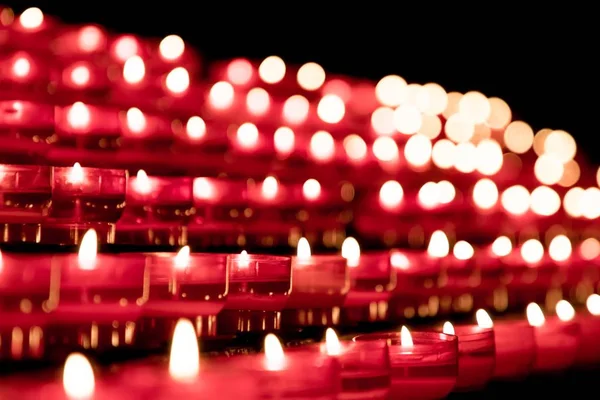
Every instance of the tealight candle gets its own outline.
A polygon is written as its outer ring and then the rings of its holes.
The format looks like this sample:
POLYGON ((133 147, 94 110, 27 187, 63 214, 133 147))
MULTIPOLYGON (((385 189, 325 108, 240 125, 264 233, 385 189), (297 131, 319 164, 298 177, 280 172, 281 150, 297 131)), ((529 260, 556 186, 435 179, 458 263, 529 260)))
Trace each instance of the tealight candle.
POLYGON ((77 255, 57 255, 53 271, 56 275, 51 279, 59 279, 59 294, 46 301, 46 307, 51 313, 52 320, 50 328, 57 341, 71 346, 78 345, 88 349, 95 349, 106 346, 113 347, 133 345, 136 335, 136 325, 141 314, 142 306, 148 299, 146 280, 146 256, 139 254, 127 254, 115 255, 97 254, 98 240, 96 232, 92 228, 84 235, 77 255))
POLYGON ((218 333, 222 334, 240 331, 261 331, 280 328, 281 312, 287 304, 291 288, 291 257, 263 255, 253 255, 243 251, 237 255, 229 255, 227 261, 229 274, 229 289, 225 309, 219 314, 218 323, 218 333))
POLYGON ((229 273, 227 269, 227 254, 191 254, 189 246, 183 246, 176 255, 165 253, 153 254, 149 256, 150 284, 148 301, 144 306, 144 316, 150 320, 143 325, 152 331, 143 334, 149 339, 165 339, 171 333, 173 324, 180 318, 185 317, 195 321, 198 336, 216 336, 217 322, 217 315, 225 305, 229 282, 229 273))
POLYGON ((0 164, 0 194, 3 200, 0 204, 0 222, 24 224, 29 223, 39 223, 46 217, 51 201, 51 168, 41 166, 13 165, 0 164))
POLYGON ((600 296, 596 294, 592 294, 587 299, 586 304, 587 312, 582 312, 577 315, 576 320, 579 323, 581 331, 580 343, 577 355, 576 362, 579 365, 596 365, 600 360, 600 343, 598 339, 600 336, 600 296))
POLYGON ((343 241, 341 254, 347 260, 350 279, 350 288, 344 303, 344 315, 351 321, 366 321, 384 320, 387 316, 387 304, 391 296, 391 291, 396 287, 396 271, 392 266, 390 260, 390 253, 386 252, 362 254, 357 240, 349 236, 343 241), (373 312, 374 308, 378 312, 373 312))
POLYGON ((568 302, 561 300, 556 304, 556 317, 550 318, 545 317, 540 307, 535 303, 530 303, 526 308, 528 322, 535 328, 536 353, 533 371, 537 373, 560 372, 572 366, 576 359, 578 350, 581 330, 577 321, 572 321, 575 316, 575 312, 573 308, 568 302))
POLYGON ((334 329, 328 328, 326 332, 325 343, 321 346, 327 354, 338 359, 341 367, 341 391, 338 398, 343 399, 363 400, 370 399, 387 399, 390 391, 390 368, 387 343, 383 341, 367 341, 363 342, 353 341, 340 341, 334 329))
POLYGON ((494 378, 502 380, 510 380, 523 379, 531 372, 535 358, 536 343, 535 342, 534 327, 524 320, 505 320, 493 322, 489 320, 494 329, 494 339, 496 348, 494 378))
POLYGON ((340 256, 319 256, 311 255, 311 250, 308 241, 304 237, 299 240, 297 248, 297 256, 292 258, 292 283, 291 292, 283 314, 284 324, 297 323, 301 325, 336 325, 339 321, 340 310, 344 302, 344 298, 348 290, 349 286, 347 271, 347 260, 340 256))
POLYGON ((459 391, 472 391, 480 389, 484 387, 493 375, 495 362, 495 350, 494 333, 489 315, 483 310, 478 310, 478 325, 459 325, 455 327, 449 322, 446 322, 443 327, 443 333, 449 335, 456 335, 458 339, 458 349, 459 353, 458 368, 458 378, 454 390, 459 391))
POLYGON ((376 334, 369 334, 357 336, 354 340, 359 341, 383 341, 388 343, 392 377, 390 396, 394 398, 419 399, 441 399, 447 396, 455 386, 458 368, 458 341, 456 336, 433 332, 410 332, 404 325, 400 332, 376 334))

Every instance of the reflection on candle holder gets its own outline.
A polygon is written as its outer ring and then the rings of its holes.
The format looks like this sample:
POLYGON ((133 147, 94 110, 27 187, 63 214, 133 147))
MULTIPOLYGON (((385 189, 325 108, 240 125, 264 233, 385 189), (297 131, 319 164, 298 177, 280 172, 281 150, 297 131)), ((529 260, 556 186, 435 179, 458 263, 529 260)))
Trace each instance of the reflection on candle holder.
POLYGON ((458 361, 458 339, 454 336, 431 332, 412 332, 412 345, 403 344, 400 338, 400 332, 360 335, 353 339, 358 342, 365 341, 383 341, 388 343, 392 378, 390 395, 395 398, 396 396, 406 399, 441 399, 447 396, 453 389, 457 379, 458 361))
POLYGON ((188 318, 195 323, 196 332, 197 336, 214 336, 217 332, 217 315, 224 307, 229 288, 229 274, 227 268, 227 254, 189 254, 189 247, 184 247, 177 254, 161 253, 150 255, 149 263, 150 277, 149 299, 144 308, 145 319, 150 319, 149 324, 143 323, 153 329, 146 336, 152 340, 168 340, 175 322, 182 317, 188 318))
POLYGON ((259 331, 280 329, 281 313, 288 300, 291 287, 291 257, 247 254, 245 251, 237 255, 229 255, 227 260, 229 273, 229 291, 225 307, 218 320, 218 333, 225 333, 239 331, 259 331))
POLYGON ((35 256, 4 253, 0 253, 0 338, 2 345, 0 349, 0 360, 17 360, 41 358, 44 354, 47 341, 48 305, 54 301, 58 294, 58 288, 56 279, 52 280, 51 267, 51 256, 35 256))

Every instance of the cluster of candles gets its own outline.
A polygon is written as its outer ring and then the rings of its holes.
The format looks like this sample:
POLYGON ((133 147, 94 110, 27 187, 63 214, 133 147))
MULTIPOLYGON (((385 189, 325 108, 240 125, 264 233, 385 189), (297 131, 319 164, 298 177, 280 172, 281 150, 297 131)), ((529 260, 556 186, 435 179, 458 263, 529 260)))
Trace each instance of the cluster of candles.
POLYGON ((600 295, 600 243, 594 223, 600 215, 600 171, 592 176, 570 133, 545 128, 535 133, 527 123, 514 120, 505 101, 476 92, 448 93, 436 83, 412 84, 393 74, 376 83, 328 74, 312 61, 297 68, 272 55, 259 63, 240 58, 205 68, 198 55, 176 34, 154 42, 131 35, 113 35, 97 25, 65 26, 32 7, 16 18, 10 8, 0 8, 0 85, 3 89, 0 101, 0 209, 1 241, 81 245, 77 254, 0 252, 0 361, 52 359, 69 352, 61 385, 31 375, 0 382, 0 398, 161 398, 207 396, 223 398, 360 399, 439 399, 454 391, 476 391, 494 379, 515 379, 600 362, 600 295), (285 347, 274 334, 265 336, 264 354, 209 358, 200 362, 198 342, 245 332, 285 334, 306 327, 327 328, 324 343, 285 347), (171 341, 171 359, 119 365, 117 373, 95 375, 88 359, 79 352, 97 354, 116 348, 151 349, 171 341), (409 324, 419 318, 414 327, 339 339, 332 327, 349 330, 366 323, 409 324), (170 245, 178 252, 98 253, 104 243, 170 245), (194 253, 191 248, 296 248, 296 255, 194 253), (374 244, 391 250, 361 252, 360 243, 374 244), (336 254, 312 254, 311 247, 336 249, 336 254), (453 319, 440 326, 420 328, 423 322, 453 319), (475 310, 476 324, 459 323, 475 310), (486 309, 502 315, 493 321, 486 309))

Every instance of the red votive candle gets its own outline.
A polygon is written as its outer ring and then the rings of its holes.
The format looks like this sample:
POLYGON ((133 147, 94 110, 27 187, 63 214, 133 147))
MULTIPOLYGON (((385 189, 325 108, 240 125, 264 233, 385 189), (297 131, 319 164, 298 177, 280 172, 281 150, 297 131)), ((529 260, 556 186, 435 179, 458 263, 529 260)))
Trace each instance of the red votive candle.
POLYGON ((527 306, 527 318, 529 322, 535 329, 536 354, 532 372, 539 373, 543 373, 560 372, 572 366, 576 359, 580 341, 581 331, 579 323, 573 319, 575 316, 575 311, 568 302, 561 300, 556 305, 556 316, 546 318, 541 309, 536 303, 532 303, 527 306))
POLYGON ((0 221, 4 223, 16 223, 20 224, 31 223, 39 223, 46 217, 51 201, 51 168, 42 166, 16 165, 10 165, 0 164, 0 193, 3 200, 0 204, 0 221))
POLYGON ((494 337, 496 349, 495 361, 494 379, 507 380, 523 379, 531 372, 535 358, 535 351, 536 347, 535 338, 535 330, 527 321, 519 320, 503 320, 494 322, 494 337))
POLYGON ((216 336, 217 322, 217 315, 225 305, 228 288, 227 254, 190 254, 189 246, 185 246, 177 254, 161 253, 150 255, 149 263, 150 277, 150 285, 148 302, 144 306, 144 316, 150 320, 150 326, 154 332, 148 332, 147 336, 159 339, 165 339, 170 335, 176 320, 183 317, 195 322, 197 336, 216 336))
POLYGON ((58 295, 58 287, 56 283, 56 276, 51 273, 51 257, 44 255, 11 254, 0 252, 0 339, 2 343, 0 350, 0 360, 17 360, 42 357, 45 350, 46 327, 48 320, 48 306, 58 295))
POLYGON ((458 363, 458 341, 456 336, 433 332, 416 332, 410 333, 404 326, 401 332, 361 335, 356 337, 354 341, 383 341, 388 343, 392 377, 390 396, 394 398, 417 399, 443 399, 453 390, 457 379, 458 363))
POLYGON ((348 260, 348 269, 350 280, 350 289, 345 299, 344 306, 345 317, 351 322, 383 320, 387 318, 387 304, 391 296, 391 292, 396 284, 396 272, 391 265, 389 252, 361 254, 359 245, 355 238, 349 237, 344 240, 342 247, 342 256, 348 260))
POLYGON ((587 310, 580 313, 576 316, 576 321, 580 324, 581 334, 579 348, 577 354, 576 363, 579 365, 596 365, 600 360, 600 342, 598 339, 600 336, 600 296, 596 294, 591 294, 586 301, 587 310))
POLYGON ((74 346, 79 345, 86 349, 95 349, 105 347, 131 346, 134 342, 136 333, 136 324, 141 315, 142 307, 148 300, 148 293, 145 283, 147 256, 140 254, 123 254, 117 255, 97 254, 98 239, 94 230, 89 230, 82 240, 78 255, 56 255, 52 267, 59 269, 60 288, 59 295, 47 306, 52 313, 52 322, 56 341, 74 346))
POLYGON ((284 312, 284 324, 315 325, 338 325, 340 312, 343 305, 345 296, 349 288, 349 283, 347 271, 347 261, 343 257, 334 255, 311 255, 310 246, 306 238, 301 238, 298 243, 296 257, 292 257, 292 288, 284 312))
POLYGON ((265 345, 264 354, 244 356, 236 356, 222 362, 227 370, 244 371, 256 381, 257 398, 306 399, 334 399, 338 395, 340 387, 340 371, 339 364, 336 359, 314 349, 284 349, 275 335, 269 334, 265 339, 265 345))
POLYGON ((321 346, 321 350, 331 356, 337 358, 341 368, 341 391, 337 398, 350 400, 387 399, 389 395, 391 378, 387 341, 340 341, 333 329, 328 328, 326 332, 326 341, 321 346))
POLYGON ((107 36, 103 28, 95 25, 85 25, 74 27, 70 26, 63 29, 57 35, 52 44, 54 53, 64 59, 79 59, 96 58, 100 59, 106 63, 106 55, 98 53, 105 49, 107 44, 107 36))
POLYGON ((61 144, 73 145, 79 148, 112 148, 116 147, 116 142, 120 135, 119 121, 117 110, 109 108, 86 104, 80 101, 78 101, 70 105, 56 108, 56 128, 61 140, 61 144))
POLYGON ((218 319, 218 333, 232 333, 238 331, 260 331, 280 328, 281 312, 288 301, 291 288, 291 257, 247 254, 244 250, 241 254, 228 256, 229 283, 229 290, 225 307, 218 319))
MULTIPOLYGON (((41 103, 25 100, 19 100, 9 99, 0 101, 0 133, 15 138, 28 137, 33 139, 37 137, 37 141, 44 140, 54 134, 54 105, 41 103)), ((23 157, 22 150, 23 144, 17 147, 17 142, 13 147, 11 141, 7 141, 4 137, 5 145, 0 151, 5 156, 19 157, 18 160, 22 161, 23 157), (12 146, 17 154, 10 154, 12 146)), ((32 142, 27 144, 26 148, 31 150, 40 152, 42 147, 41 143, 32 142)))
POLYGON ((459 353, 458 370, 458 377, 454 391, 474 391, 483 388, 491 378, 494 372, 495 360, 495 349, 494 332, 492 328, 483 328, 478 325, 461 325, 454 327, 451 323, 445 322, 443 329, 443 333, 451 335, 456 335, 458 339, 458 349, 459 353))

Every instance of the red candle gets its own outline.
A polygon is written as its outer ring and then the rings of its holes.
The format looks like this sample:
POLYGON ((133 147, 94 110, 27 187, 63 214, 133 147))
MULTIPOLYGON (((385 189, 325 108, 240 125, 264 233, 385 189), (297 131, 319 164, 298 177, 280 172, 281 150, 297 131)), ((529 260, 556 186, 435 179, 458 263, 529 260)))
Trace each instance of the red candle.
POLYGON ((45 344, 47 336, 48 306, 58 295, 56 280, 52 280, 51 257, 43 255, 11 254, 0 252, 0 337, 3 344, 0 348, 0 359, 16 360, 43 357, 45 350, 45 344))
POLYGON ((340 341, 333 329, 328 328, 326 332, 326 342, 321 346, 322 350, 339 361, 341 369, 341 392, 338 396, 339 399, 357 400, 378 399, 387 399, 389 395, 391 377, 387 343, 383 341, 340 341))
POLYGON ((0 204, 0 221, 4 223, 16 223, 20 224, 33 223, 38 223, 45 219, 51 202, 51 168, 42 166, 12 165, 0 164, 0 193, 3 200, 0 204))
POLYGON ((56 126, 57 132, 61 139, 66 144, 71 144, 77 147, 91 148, 116 147, 115 141, 120 137, 119 117, 118 111, 110 108, 86 104, 80 101, 78 101, 70 105, 56 108, 56 126))
POLYGON ((218 332, 224 334, 239 331, 258 331, 280 328, 281 312, 288 301, 291 287, 291 257, 260 255, 252 255, 244 251, 240 254, 228 256, 229 282, 229 290, 225 308, 220 314, 218 320, 218 332))
POLYGON ((524 379, 531 371, 534 363, 536 350, 535 335, 535 329, 527 321, 517 320, 503 320, 494 322, 494 337, 496 349, 496 361, 494 373, 494 378, 503 380, 524 379))
MULTIPOLYGON (((5 146, 0 151, 5 157, 14 157, 18 156, 18 161, 23 161, 23 153, 18 150, 23 148, 22 140, 14 142, 8 139, 17 139, 23 136, 31 138, 36 137, 45 139, 53 134, 54 126, 54 106, 50 104, 44 104, 26 100, 16 100, 11 99, 0 101, 0 132, 4 134, 5 146)), ((45 147, 43 144, 33 142, 25 144, 25 148, 38 153, 45 147)))
POLYGON ((579 348, 577 354, 576 363, 579 365, 596 365, 600 360, 600 342, 598 339, 600 336, 600 296, 596 294, 591 294, 586 301, 587 310, 577 315, 576 320, 579 324, 581 330, 581 334, 579 348))
POLYGON ((149 265, 150 275, 150 284, 148 301, 144 306, 144 316, 150 319, 148 326, 151 331, 144 334, 147 338, 162 340, 168 337, 176 320, 183 317, 194 321, 196 326, 196 332, 198 336, 216 336, 217 320, 217 315, 223 308, 226 300, 229 281, 227 266, 227 256, 223 254, 190 254, 189 246, 185 246, 177 254, 161 253, 150 255, 149 265))
POLYGON ((481 389, 486 385, 493 375, 495 363, 495 351, 494 332, 491 327, 485 328, 478 325, 462 325, 454 327, 450 322, 445 322, 443 329, 443 333, 450 335, 456 335, 458 339, 458 349, 459 353, 458 370, 458 377, 454 391, 473 391, 481 389))
POLYGON ((361 335, 355 338, 356 341, 387 341, 389 348, 389 353, 392 377, 390 394, 392 398, 421 399, 443 399, 452 391, 456 383, 458 367, 458 340, 455 336, 432 332, 415 332, 411 333, 404 326, 400 332, 361 335))
POLYGON ((574 363, 576 359, 580 340, 581 332, 579 323, 573 320, 575 313, 573 308, 568 302, 561 300, 556 306, 557 316, 548 318, 545 317, 541 309, 536 303, 532 303, 527 306, 527 318, 529 322, 535 329, 536 355, 533 367, 533 371, 538 373, 559 372, 571 367, 574 363))
POLYGON ((141 315, 142 307, 148 300, 148 292, 145 284, 147 256, 139 254, 123 254, 119 255, 97 254, 98 237, 92 228, 84 235, 77 255, 60 255, 54 256, 52 271, 59 287, 56 294, 47 302, 47 308, 52 314, 52 334, 57 336, 62 343, 94 350, 101 347, 132 346, 137 335, 136 325, 141 315))
POLYGON ((339 317, 349 285, 347 270, 347 261, 343 257, 334 255, 330 256, 312 256, 310 246, 306 238, 301 238, 298 243, 296 257, 292 257, 292 285, 290 295, 284 311, 284 325, 295 323, 302 325, 338 325, 339 317))

